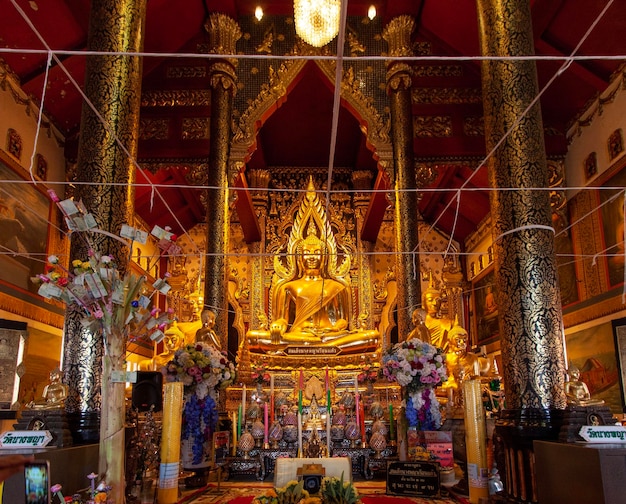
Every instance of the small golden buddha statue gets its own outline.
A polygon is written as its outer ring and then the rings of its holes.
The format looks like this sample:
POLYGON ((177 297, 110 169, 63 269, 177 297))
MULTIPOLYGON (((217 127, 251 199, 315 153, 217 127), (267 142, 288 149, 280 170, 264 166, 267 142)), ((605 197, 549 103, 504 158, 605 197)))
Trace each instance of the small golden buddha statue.
POLYGON ((274 261, 275 272, 270 293, 272 312, 269 330, 259 329, 248 331, 250 351, 279 351, 290 345, 331 346, 341 348, 343 353, 373 351, 379 347, 379 331, 359 327, 350 328, 352 296, 349 280, 351 258, 347 253, 340 265, 337 264, 337 243, 311 178, 306 196, 297 215, 287 245, 286 254, 276 254, 274 261))
POLYGON ((448 334, 449 346, 446 356, 446 363, 448 371, 448 380, 443 384, 443 389, 452 395, 452 401, 459 405, 460 401, 457 390, 459 389, 463 381, 488 376, 491 368, 489 360, 474 353, 468 352, 469 336, 468 332, 459 324, 457 316, 454 323, 448 334))
POLYGON ((323 429, 323 426, 321 416, 317 402, 316 396, 313 394, 309 408, 308 417, 304 425, 304 430, 310 430, 314 431, 319 429, 323 429))
POLYGON ((431 273, 428 287, 424 292, 422 296, 422 306, 426 311, 426 317, 424 322, 429 331, 431 344, 442 349, 444 353, 448 351, 448 333, 452 327, 453 321, 440 315, 441 305, 441 294, 440 290, 436 288, 431 273))
POLYGON ((196 332, 196 336, 195 338, 197 342, 205 342, 214 346, 218 349, 221 349, 221 342, 214 330, 216 315, 212 310, 204 309, 201 314, 202 327, 196 332))
POLYGON ((406 339, 418 339, 424 342, 429 343, 431 342, 431 337, 430 332, 424 323, 424 319, 422 314, 422 310, 418 308, 413 311, 412 316, 412 320, 413 328, 408 335, 406 339))
POLYGON ((41 400, 32 402, 26 406, 31 409, 46 410, 60 409, 63 408, 68 394, 68 387, 66 384, 60 383, 63 375, 59 368, 56 368, 50 372, 50 383, 46 385, 43 391, 43 395, 41 400))
POLYGON ((603 400, 592 399, 587 384, 580 380, 580 372, 578 368, 574 366, 571 366, 568 372, 570 380, 565 383, 565 391, 567 398, 568 405, 579 406, 597 406, 605 404, 603 400))
POLYGON ((175 352, 185 343, 185 334, 178 328, 176 319, 172 324, 164 333, 164 337, 163 341, 164 345, 164 351, 160 354, 156 355, 153 359, 146 360, 139 362, 139 369, 143 371, 160 371, 167 363, 173 359, 175 352))

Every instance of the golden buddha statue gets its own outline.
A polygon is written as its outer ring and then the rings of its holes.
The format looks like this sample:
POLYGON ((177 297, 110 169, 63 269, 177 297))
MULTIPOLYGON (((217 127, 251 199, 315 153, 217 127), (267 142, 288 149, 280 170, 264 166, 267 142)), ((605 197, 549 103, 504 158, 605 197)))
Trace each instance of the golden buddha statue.
POLYGON ((592 399, 587 384, 580 380, 580 372, 578 368, 574 366, 571 366, 568 372, 570 380, 565 383, 565 391, 567 398, 568 405, 579 406, 597 406, 605 404, 603 400, 592 399))
POLYGON ((33 409, 50 410, 63 408, 68 394, 68 386, 62 383, 61 381, 63 373, 61 372, 59 368, 56 368, 50 372, 50 383, 44 387, 42 398, 41 400, 32 402, 27 405, 28 408, 33 409))
POLYGON ((430 343, 431 339, 430 332, 424 323, 424 319, 422 314, 422 310, 418 308, 413 311, 412 316, 412 320, 413 328, 406 338, 407 340, 412 339, 418 339, 426 343, 430 343))
POLYGON ((458 316, 448 334, 449 350, 446 356, 446 361, 450 375, 454 380, 450 382, 459 384, 463 381, 477 378, 483 376, 487 376, 491 368, 489 361, 484 357, 468 352, 469 333, 463 327, 458 324, 458 316))
POLYGON ((169 361, 173 359, 175 352, 185 343, 185 334, 178 328, 176 319, 172 324, 164 333, 163 344, 164 342, 164 351, 160 354, 156 355, 153 359, 146 360, 139 362, 139 369, 143 371, 160 371, 169 361))
POLYGON ((204 309, 201 314, 202 327, 196 332, 195 340, 198 342, 205 342, 214 346, 218 349, 221 349, 221 342, 214 330, 216 315, 212 310, 204 309))
POLYGON ((424 292, 422 296, 422 306, 426 313, 425 321, 424 322, 430 333, 430 343, 435 346, 441 348, 444 352, 448 352, 448 333, 453 325, 453 321, 449 319, 440 316, 441 304, 441 292, 436 288, 431 273, 428 287, 424 292))
POLYGON ((274 258, 274 275, 270 292, 271 316, 269 331, 263 328, 248 331, 250 351, 277 352, 290 345, 326 346, 342 348, 342 353, 373 351, 379 348, 379 332, 351 324, 352 310, 352 295, 349 281, 351 258, 348 252, 338 265, 338 246, 321 202, 310 179, 306 195, 294 222, 286 247, 286 253, 277 253, 274 258))

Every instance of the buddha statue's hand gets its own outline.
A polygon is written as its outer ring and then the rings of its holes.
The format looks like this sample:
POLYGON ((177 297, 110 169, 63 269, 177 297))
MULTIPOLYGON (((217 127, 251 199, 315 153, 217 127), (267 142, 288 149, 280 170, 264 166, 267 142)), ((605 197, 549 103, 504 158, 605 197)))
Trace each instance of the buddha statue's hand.
POLYGON ((270 325, 270 334, 272 343, 275 344, 280 343, 283 335, 287 328, 287 322, 283 319, 279 319, 270 325))

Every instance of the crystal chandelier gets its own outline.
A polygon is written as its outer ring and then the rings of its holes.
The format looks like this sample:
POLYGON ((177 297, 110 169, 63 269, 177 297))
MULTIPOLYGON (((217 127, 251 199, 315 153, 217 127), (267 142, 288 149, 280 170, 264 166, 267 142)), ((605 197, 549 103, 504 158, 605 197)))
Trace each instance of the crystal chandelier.
POLYGON ((332 39, 336 37, 339 31, 340 11, 341 0, 294 0, 294 17, 296 33, 306 42, 315 47, 321 47, 329 43, 332 39))

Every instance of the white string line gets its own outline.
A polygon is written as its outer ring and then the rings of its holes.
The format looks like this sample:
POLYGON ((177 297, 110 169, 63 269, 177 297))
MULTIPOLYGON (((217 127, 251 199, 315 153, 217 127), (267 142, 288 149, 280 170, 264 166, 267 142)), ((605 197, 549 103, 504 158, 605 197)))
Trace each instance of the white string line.
POLYGON ((37 183, 33 173, 33 169, 36 156, 39 135, 41 127, 42 118, 43 112, 43 104, 45 100, 46 91, 51 63, 52 59, 52 55, 49 51, 47 58, 45 69, 45 73, 43 86, 42 90, 41 105, 38 110, 37 123, 33 145, 33 149, 30 160, 29 173, 31 179, 36 186, 37 183))
MULTIPOLYGON (((337 40, 337 52, 335 72, 335 77, 331 129, 330 136, 329 157, 326 186, 326 203, 325 207, 326 215, 330 216, 330 201, 333 170, 337 136, 339 115, 341 102, 341 86, 343 70, 343 58, 348 0, 341 0, 341 5, 339 29, 337 40)), ((322 289, 320 293, 320 307, 323 307, 323 296, 325 277, 323 274, 322 279, 322 289)), ((326 244, 329 238, 327 235, 328 227, 326 227, 320 233, 323 238, 326 244)))
MULTIPOLYGON (((337 57, 330 55, 294 55, 236 54, 183 53, 128 51, 98 51, 55 49, 53 53, 60 56, 120 56, 154 58, 212 59, 269 60, 282 60, 286 61, 293 60, 336 61, 337 57)), ((574 61, 592 61, 597 60, 620 61, 626 59, 626 55, 597 54, 593 55, 570 56, 564 55, 527 55, 505 56, 484 56, 480 55, 468 56, 457 55, 453 56, 437 55, 393 56, 394 61, 411 62, 452 62, 459 61, 464 62, 487 61, 544 61, 549 62, 574 61)), ((49 49, 10 48, 0 47, 0 53, 36 55, 49 53, 49 49)), ((387 61, 390 57, 371 55, 361 56, 343 56, 344 61, 348 62, 365 61, 387 61)))
MULTIPOLYGON (((100 121, 103 126, 136 169, 149 183, 151 182, 138 163, 123 144, 111 126, 105 120, 92 102, 86 95, 62 62, 52 51, 46 40, 36 28, 28 16, 15 1, 17 0, 10 0, 20 15, 33 31, 42 44, 50 51, 58 65, 66 75, 71 82, 93 112, 100 121)), ((161 193, 157 191, 157 193, 162 202, 175 221, 183 232, 196 247, 198 254, 200 254, 200 250, 177 217, 161 193)), ((44 109, 43 95, 40 110, 44 109)))
MULTIPOLYGON (((452 187, 435 187, 408 189, 333 189, 329 192, 333 195, 358 193, 363 194, 390 194, 410 192, 425 193, 490 192, 518 192, 522 190, 529 192, 558 192, 609 191, 622 190, 625 186, 591 186, 538 187, 500 187, 496 188, 485 186, 476 186, 460 188, 452 187)), ((41 184, 48 186, 76 186, 83 185, 111 187, 118 186, 140 188, 155 188, 197 190, 221 190, 222 188, 217 186, 189 184, 149 183, 136 182, 131 184, 122 182, 109 182, 103 183, 99 182, 69 181, 59 181, 47 180, 41 184)), ((299 193, 303 194, 307 192, 307 188, 284 188, 276 187, 272 188, 247 186, 249 187, 229 187, 229 191, 234 192, 299 193)), ((31 180, 0 179, 0 183, 32 184, 31 180)), ((295 169, 306 169, 301 167, 292 167, 295 169)))
MULTIPOLYGON (((555 80, 571 65, 573 56, 588 37, 591 32, 612 4, 614 0, 610 0, 592 23, 579 42, 570 54, 570 58, 566 60, 529 104, 521 114, 513 123, 500 139, 488 153, 480 164, 468 177, 461 186, 462 189, 468 184, 481 168, 486 168, 486 162, 493 156, 497 150, 517 127, 539 100, 555 80)), ((443 216, 452 203, 452 199, 446 205, 439 215, 434 221, 428 231, 428 233, 433 230, 435 226, 443 216)), ((414 248, 414 252, 418 252, 423 241, 422 239, 414 248)), ((450 242, 454 238, 450 236, 450 242)))

